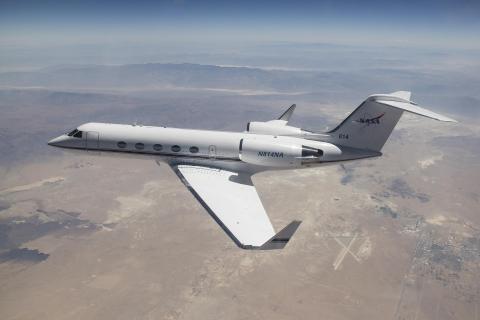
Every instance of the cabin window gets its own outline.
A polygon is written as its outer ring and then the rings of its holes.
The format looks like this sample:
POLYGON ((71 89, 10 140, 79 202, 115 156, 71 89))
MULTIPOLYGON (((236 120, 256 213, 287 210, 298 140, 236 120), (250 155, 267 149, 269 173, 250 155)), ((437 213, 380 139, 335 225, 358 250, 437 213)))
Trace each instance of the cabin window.
POLYGON ((181 147, 177 145, 175 145, 171 147, 171 150, 174 152, 179 152, 181 149, 181 147))
POLYGON ((118 142, 117 145, 118 147, 123 149, 124 148, 127 146, 126 142, 122 141, 118 142))
POLYGON ((161 151, 163 148, 164 147, 160 144, 154 144, 153 147, 154 150, 157 151, 161 151))
POLYGON ((193 147, 190 147, 189 151, 192 153, 197 153, 199 152, 199 148, 195 146, 191 146, 193 147))
POLYGON ((143 150, 144 148, 144 144, 142 143, 136 143, 135 146, 135 148, 139 150, 143 150))

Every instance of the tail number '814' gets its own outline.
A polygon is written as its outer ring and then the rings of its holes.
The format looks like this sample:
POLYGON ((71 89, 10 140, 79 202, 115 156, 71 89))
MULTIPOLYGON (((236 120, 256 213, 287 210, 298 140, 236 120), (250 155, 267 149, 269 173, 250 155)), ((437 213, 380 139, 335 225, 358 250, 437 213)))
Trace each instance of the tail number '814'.
POLYGON ((340 133, 339 135, 339 139, 349 139, 349 135, 348 134, 340 133))

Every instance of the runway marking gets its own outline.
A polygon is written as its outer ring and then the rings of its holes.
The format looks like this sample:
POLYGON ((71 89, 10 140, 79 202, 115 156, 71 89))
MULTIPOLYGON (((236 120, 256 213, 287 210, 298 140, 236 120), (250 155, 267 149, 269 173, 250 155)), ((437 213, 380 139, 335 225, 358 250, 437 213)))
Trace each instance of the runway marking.
POLYGON ((335 272, 339 267, 340 267, 348 252, 357 262, 360 262, 360 260, 350 249, 355 241, 356 241, 358 235, 356 232, 355 234, 348 244, 348 246, 345 246, 345 244, 335 237, 334 238, 336 241, 342 248, 336 258, 333 264, 335 272))
MULTIPOLYGON (((440 297, 437 299, 436 314, 434 319, 437 320, 439 319, 439 317, 440 303, 441 297, 440 297)), ((476 318, 473 320, 477 320, 476 318)))
POLYGON ((420 292, 419 293, 419 297, 417 303, 416 309, 415 316, 414 320, 417 320, 420 310, 422 302, 423 294, 425 283, 425 281, 422 281, 421 284, 420 292))
POLYGON ((358 240, 357 234, 356 234, 349 244, 348 247, 343 243, 339 240, 336 238, 334 238, 336 242, 346 250, 346 253, 350 253, 354 259, 358 262, 361 262, 361 259, 356 256, 350 249, 351 245, 353 245, 353 243, 357 238, 358 240))
MULTIPOLYGON (((415 283, 416 282, 420 281, 416 272, 414 271, 417 266, 417 257, 421 257, 424 253, 424 249, 426 245, 426 236, 424 231, 419 236, 414 248, 413 257, 408 269, 404 275, 402 280, 401 285, 399 296, 395 307, 393 315, 393 319, 404 319, 405 317, 401 315, 402 311, 400 308, 404 302, 408 304, 409 303, 404 301, 406 288, 406 283, 408 279, 414 278, 415 283)), ((418 300, 416 303, 416 309, 415 317, 417 317, 420 303, 418 300)), ((424 283, 423 281, 419 284, 422 285, 422 292, 424 283)))

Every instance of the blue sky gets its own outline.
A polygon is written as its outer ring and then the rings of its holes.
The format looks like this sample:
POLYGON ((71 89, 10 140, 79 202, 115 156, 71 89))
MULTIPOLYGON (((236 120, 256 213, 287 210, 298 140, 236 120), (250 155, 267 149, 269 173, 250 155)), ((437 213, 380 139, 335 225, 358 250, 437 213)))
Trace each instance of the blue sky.
POLYGON ((39 42, 91 43, 132 41, 145 43, 167 41, 189 42, 256 41, 281 41, 388 44, 457 46, 467 48, 480 46, 480 1, 448 1, 444 0, 408 1, 272 1, 191 1, 187 0, 165 1, 131 1, 23 0, 6 1, 0 0, 0 43, 25 44, 39 42))

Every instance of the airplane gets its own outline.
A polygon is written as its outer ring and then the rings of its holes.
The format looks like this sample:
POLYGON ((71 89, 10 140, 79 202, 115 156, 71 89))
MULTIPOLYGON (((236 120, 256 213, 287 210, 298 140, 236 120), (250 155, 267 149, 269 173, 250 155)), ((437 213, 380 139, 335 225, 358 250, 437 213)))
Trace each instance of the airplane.
POLYGON ((233 132, 185 129, 139 125, 100 123, 86 123, 69 132, 49 141, 47 145, 73 150, 81 150, 96 154, 119 156, 124 155, 153 159, 159 163, 167 163, 199 202, 240 248, 268 250, 284 248, 302 221, 294 220, 276 234, 252 181, 252 176, 258 172, 330 165, 342 162, 382 156, 381 150, 403 113, 407 112, 446 122, 457 122, 452 119, 425 109, 410 100, 411 92, 399 91, 390 94, 375 94, 370 96, 333 130, 321 133, 306 130, 287 125, 297 105, 292 105, 277 119, 264 122, 249 122, 245 132, 233 132))

